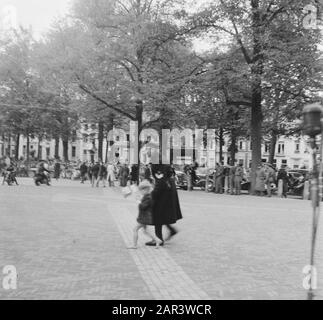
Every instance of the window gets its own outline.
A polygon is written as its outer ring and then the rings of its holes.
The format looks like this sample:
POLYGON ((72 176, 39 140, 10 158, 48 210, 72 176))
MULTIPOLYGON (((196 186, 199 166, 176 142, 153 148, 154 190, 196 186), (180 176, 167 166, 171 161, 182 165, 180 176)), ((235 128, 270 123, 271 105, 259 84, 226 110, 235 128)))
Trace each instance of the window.
POLYGON ((76 142, 77 135, 76 130, 73 130, 72 135, 72 142, 76 142))
POLYGON ((243 143, 241 140, 239 143, 239 150, 243 150, 243 143))
POLYGON ((295 153, 299 153, 300 151, 300 144, 301 143, 297 142, 295 144, 295 153))
POLYGON ((243 159, 239 159, 239 165, 243 165, 242 166, 244 165, 244 160, 243 159))
POLYGON ((285 165, 287 165, 287 160, 282 160, 282 164, 285 165))
POLYGON ((48 146, 46 149, 46 156, 49 157, 50 155, 50 149, 48 146))
POLYGON ((74 146, 72 146, 72 157, 76 157, 76 147, 74 146))
POLYGON ((269 151, 269 144, 267 143, 265 143, 265 153, 268 153, 269 151))
POLYGON ((278 154, 284 154, 284 143, 279 143, 278 146, 278 154))
POLYGON ((83 154, 86 155, 87 155, 87 150, 83 150, 83 154))

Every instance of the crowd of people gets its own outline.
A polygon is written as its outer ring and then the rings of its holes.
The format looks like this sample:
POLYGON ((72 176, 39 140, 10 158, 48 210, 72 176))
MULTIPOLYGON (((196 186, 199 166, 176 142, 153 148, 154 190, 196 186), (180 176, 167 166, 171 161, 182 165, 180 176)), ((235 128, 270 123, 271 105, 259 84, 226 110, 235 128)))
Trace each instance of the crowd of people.
MULTIPOLYGON (((251 187, 251 170, 244 168, 241 163, 234 166, 227 165, 217 163, 214 169, 206 169, 203 175, 195 173, 200 169, 197 163, 192 163, 194 164, 184 166, 184 172, 190 182, 187 187, 192 190, 194 186, 206 186, 207 183, 212 184, 212 191, 219 194, 227 193, 233 195, 240 195, 242 189, 249 192, 251 187), (201 176, 203 176, 203 185, 199 180, 201 176), (196 183, 198 180, 200 183, 196 183)), ((264 163, 259 165, 255 174, 255 193, 259 196, 266 196, 271 197, 273 192, 278 191, 278 183, 280 179, 282 182, 282 196, 287 197, 288 191, 297 185, 302 186, 304 181, 310 177, 300 174, 299 178, 295 180, 295 179, 288 171, 286 166, 283 165, 278 171, 272 164, 264 163)))
MULTIPOLYGON (((73 162, 63 161, 57 159, 30 163, 28 167, 34 174, 38 173, 50 180, 51 176, 55 179, 79 179, 83 185, 88 180, 92 187, 106 186, 113 187, 118 180, 121 187, 125 187, 128 183, 133 184, 138 184, 141 180, 153 181, 152 164, 140 165, 116 162, 107 164, 100 160, 95 162, 85 162, 77 161, 73 162)), ((244 168, 242 164, 231 166, 217 163, 215 168, 206 172, 212 184, 212 190, 216 193, 227 193, 233 195, 240 195, 242 189, 249 190, 251 181, 250 170, 244 168)), ((288 173, 285 166, 278 170, 270 164, 266 163, 260 165, 256 172, 256 178, 255 191, 257 195, 262 196, 266 195, 272 197, 272 192, 277 190, 279 180, 282 180, 282 196, 286 197, 292 183, 292 178, 288 173)), ((0 159, 0 170, 4 178, 2 183, 10 174, 14 183, 18 183, 15 176, 27 176, 31 174, 27 169, 25 161, 16 161, 10 158, 0 159)), ((196 184, 198 178, 196 173, 197 169, 201 169, 196 162, 189 165, 185 165, 182 169, 186 176, 190 178, 192 189, 196 184)), ((178 179, 173 164, 170 167, 177 183, 178 179)), ((207 182, 204 182, 205 187, 207 182)))

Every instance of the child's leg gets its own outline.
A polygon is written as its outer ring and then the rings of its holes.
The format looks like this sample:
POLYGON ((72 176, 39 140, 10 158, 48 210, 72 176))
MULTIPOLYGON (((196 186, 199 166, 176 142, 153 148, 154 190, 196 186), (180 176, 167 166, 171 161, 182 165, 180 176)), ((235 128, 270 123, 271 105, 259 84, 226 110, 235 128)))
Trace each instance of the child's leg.
POLYGON ((133 235, 133 246, 128 248, 131 249, 137 249, 138 235, 139 230, 144 227, 142 226, 144 225, 139 224, 134 228, 133 235))

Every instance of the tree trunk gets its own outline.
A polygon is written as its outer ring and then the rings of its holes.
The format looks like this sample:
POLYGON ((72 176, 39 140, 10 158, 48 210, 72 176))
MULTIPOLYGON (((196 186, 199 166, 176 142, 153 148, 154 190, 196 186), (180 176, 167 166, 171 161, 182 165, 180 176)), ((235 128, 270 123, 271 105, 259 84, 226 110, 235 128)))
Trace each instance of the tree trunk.
POLYGON ((26 152, 27 166, 29 166, 30 154, 30 140, 29 133, 27 130, 26 138, 27 136, 27 141, 26 152))
POLYGON ((138 140, 137 138, 138 144, 137 156, 138 162, 138 171, 137 180, 137 184, 139 184, 140 168, 140 152, 142 145, 139 138, 142 130, 143 118, 142 120, 143 114, 143 102, 142 100, 138 100, 137 102, 136 113, 136 119, 138 122, 138 140))
POLYGON ((63 143, 63 153, 64 161, 69 161, 68 152, 68 140, 65 140, 64 138, 63 143))
POLYGON ((237 139, 236 134, 233 130, 231 133, 231 139, 230 154, 231 162, 230 160, 230 165, 233 166, 235 165, 236 149, 237 139))
POLYGON ((42 159, 41 150, 41 145, 42 139, 40 136, 38 142, 38 146, 37 157, 38 161, 42 159))
POLYGON ((59 136, 56 136, 55 139, 55 159, 58 159, 59 157, 59 146, 60 140, 59 136))
POLYGON ((7 153, 10 159, 11 157, 11 133, 9 133, 8 142, 8 149, 7 153))
POLYGON ((1 152, 2 156, 5 156, 5 136, 6 135, 2 134, 2 144, 1 149, 2 147, 1 152))
POLYGON ((256 172, 257 168, 261 163, 261 143, 262 139, 261 135, 262 131, 262 122, 263 120, 261 106, 261 92, 254 91, 252 97, 251 125, 251 138, 252 150, 251 185, 251 193, 253 194, 255 190, 256 178, 256 172))
POLYGON ((20 139, 20 133, 18 133, 16 139, 15 154, 15 160, 19 160, 19 155, 20 139))
MULTIPOLYGON (((223 128, 220 128, 219 133, 219 148, 220 146, 219 151, 219 164, 221 164, 223 156, 223 152, 224 138, 224 132, 223 128)), ((216 163, 216 159, 215 157, 215 161, 216 163)))
POLYGON ((103 122, 99 122, 98 127, 98 156, 101 161, 103 160, 103 148, 104 132, 104 126, 103 122))
POLYGON ((275 131, 273 130, 272 130, 270 143, 269 152, 269 158, 268 162, 273 165, 274 163, 275 156, 275 152, 277 140, 277 135, 275 131))
MULTIPOLYGON (((105 161, 107 164, 109 157, 109 150, 108 152, 109 147, 112 147, 114 143, 114 141, 109 142, 108 139, 108 134, 112 129, 113 131, 114 121, 114 117, 112 113, 110 113, 108 118, 108 122, 106 130, 107 131, 107 135, 106 142, 107 142, 106 149, 105 161)), ((111 161, 113 158, 113 154, 111 157, 111 161)))
POLYGON ((261 37, 263 37, 263 33, 260 12, 260 5, 259 0, 251 0, 251 4, 253 12, 252 16, 253 48, 253 63, 251 67, 252 83, 251 91, 252 95, 251 104, 251 133, 252 153, 251 188, 251 193, 255 194, 256 174, 257 167, 261 164, 261 153, 262 131, 263 116, 262 111, 262 87, 263 61, 264 58, 262 52, 261 37))

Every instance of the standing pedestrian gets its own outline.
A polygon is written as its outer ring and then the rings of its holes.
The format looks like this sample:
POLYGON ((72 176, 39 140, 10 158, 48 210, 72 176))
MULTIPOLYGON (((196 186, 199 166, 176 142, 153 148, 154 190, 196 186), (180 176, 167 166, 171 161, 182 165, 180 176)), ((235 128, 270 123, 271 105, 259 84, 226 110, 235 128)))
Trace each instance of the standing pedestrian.
POLYGON ((217 164, 216 168, 215 177, 215 193, 223 194, 223 183, 224 171, 224 167, 221 163, 221 165, 217 164))
POLYGON ((276 179, 276 173, 274 169, 269 165, 267 165, 266 168, 266 176, 265 185, 266 183, 267 196, 270 197, 272 196, 272 184, 275 183, 276 179))
POLYGON ((139 166, 137 164, 133 164, 131 167, 131 172, 130 174, 131 178, 130 180, 132 185, 134 184, 138 184, 139 176, 139 166))
POLYGON ((278 173, 277 177, 277 181, 282 180, 283 188, 282 193, 282 197, 287 198, 287 194, 288 190, 289 179, 287 171, 285 170, 285 166, 282 166, 278 173))
POLYGON ((259 165, 257 170, 256 173, 256 183, 255 190, 257 195, 262 196, 263 196, 266 189, 265 190, 265 186, 266 174, 263 165, 259 165))
POLYGON ((54 169, 54 177, 57 181, 60 177, 61 169, 61 165, 59 159, 57 159, 55 160, 54 169))
POLYGON ((97 187, 99 187, 99 182, 102 181, 104 189, 106 186, 107 170, 107 169, 104 163, 101 160, 99 168, 99 172, 97 182, 97 187))
POLYGON ((240 164, 236 167, 235 171, 234 182, 235 189, 235 193, 236 195, 240 195, 241 193, 241 185, 244 173, 243 166, 244 165, 240 164))
POLYGON ((109 183, 109 187, 114 186, 115 176, 115 168, 113 164, 111 163, 109 163, 107 167, 107 179, 109 183))
POLYGON ((80 172, 81 182, 83 185, 86 178, 86 174, 88 173, 88 168, 86 164, 86 162, 83 162, 80 167, 80 172))
POLYGON ((151 184, 152 182, 152 177, 151 168, 151 164, 147 164, 145 167, 144 174, 144 180, 146 180, 150 182, 151 184))
POLYGON ((126 187, 128 182, 129 174, 130 171, 126 163, 124 163, 120 168, 119 175, 120 183, 120 187, 126 187))
POLYGON ((98 187, 98 183, 96 182, 98 182, 100 167, 100 163, 98 162, 96 162, 92 168, 92 187, 94 187, 96 183, 97 188, 98 187))

